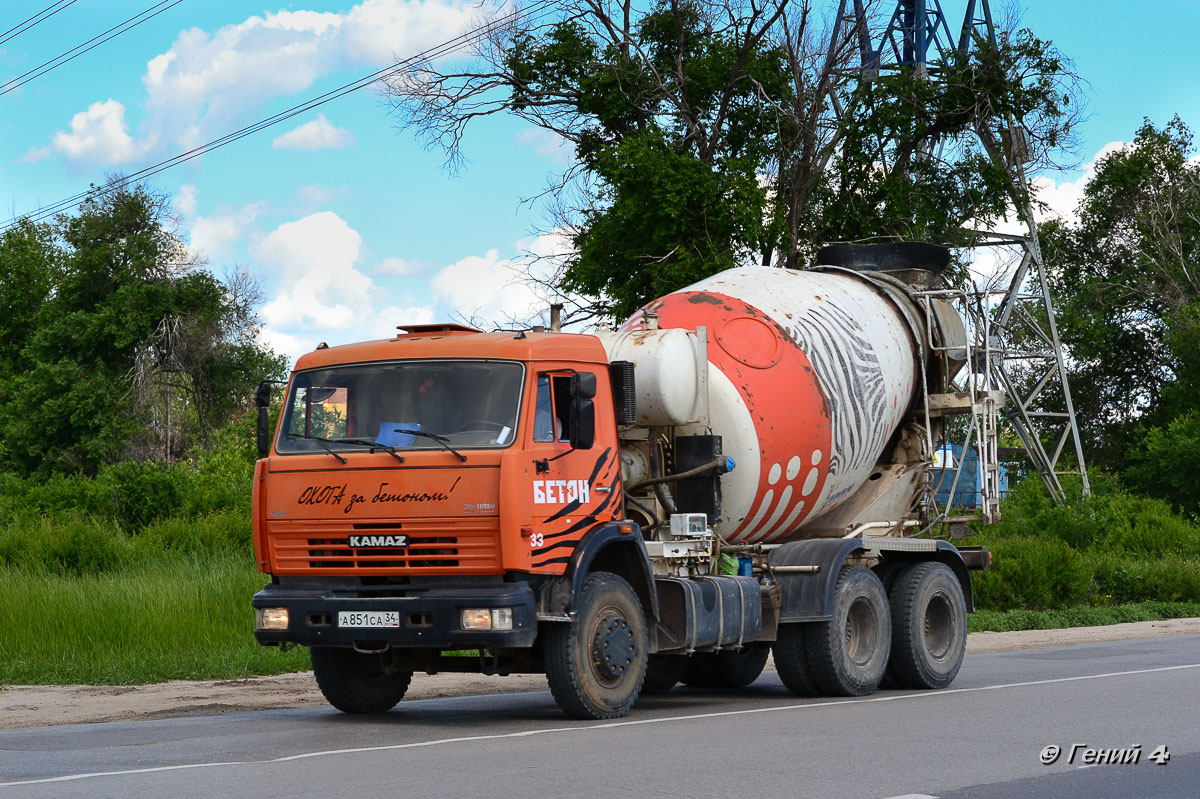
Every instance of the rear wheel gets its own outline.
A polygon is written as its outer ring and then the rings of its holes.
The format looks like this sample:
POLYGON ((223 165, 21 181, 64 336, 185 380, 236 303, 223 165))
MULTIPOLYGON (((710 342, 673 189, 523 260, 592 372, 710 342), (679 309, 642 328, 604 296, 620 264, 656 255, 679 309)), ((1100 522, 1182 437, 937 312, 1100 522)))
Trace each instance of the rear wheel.
POLYGON ((333 647, 311 647, 311 659, 317 684, 328 702, 334 707, 346 713, 383 713, 395 706, 404 696, 411 682, 412 671, 395 667, 392 653, 362 653, 349 648, 333 647))
MULTIPOLYGON (((903 561, 884 561, 873 568, 874 573, 879 577, 890 600, 890 591, 898 575, 911 564, 903 561)), ((897 689, 904 688, 893 677, 890 662, 879 687, 885 689, 897 689)), ((895 617, 893 611, 893 632, 895 629, 895 617)))
POLYGON ((832 620, 808 624, 805 634, 805 649, 812 681, 823 695, 860 696, 872 693, 880 684, 888 664, 891 640, 891 617, 886 593, 880 580, 870 569, 856 566, 842 567, 835 586, 832 620))
POLYGON ((638 697, 646 671, 649 647, 647 626, 639 600, 629 583, 617 575, 605 572, 597 572, 587 577, 580 594, 575 622, 567 624, 556 623, 547 625, 545 635, 545 660, 548 683, 556 702, 570 717, 585 719, 609 719, 625 715, 638 697))
POLYGON ((890 678, 902 688, 937 689, 948 687, 957 674, 964 659, 967 633, 966 604, 961 585, 950 567, 942 563, 924 562, 908 567, 898 575, 891 589, 892 621, 892 649, 888 672, 890 678))

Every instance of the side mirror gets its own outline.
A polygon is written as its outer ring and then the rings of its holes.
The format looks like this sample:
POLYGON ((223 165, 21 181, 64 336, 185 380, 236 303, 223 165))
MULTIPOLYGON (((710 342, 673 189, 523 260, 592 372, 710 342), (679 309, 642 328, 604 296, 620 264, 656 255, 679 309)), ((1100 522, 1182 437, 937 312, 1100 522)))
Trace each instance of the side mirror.
POLYGON ((576 449, 590 449, 594 445, 595 435, 595 409, 592 400, 596 394, 597 381, 594 373, 578 372, 572 375, 570 386, 572 423, 570 427, 570 445, 576 449))
POLYGON ((577 372, 571 376, 570 392, 573 399, 580 399, 589 400, 594 398, 596 394, 596 375, 593 373, 583 373, 577 372))
POLYGON ((258 458, 265 458, 269 453, 270 437, 268 411, 271 399, 271 387, 267 380, 259 383, 255 390, 255 402, 258 410, 257 415, 256 437, 258 458))
POLYGON ((572 413, 573 417, 569 442, 573 449, 589 449, 593 447, 595 438, 595 412, 594 403, 589 399, 573 399, 572 404, 572 413))

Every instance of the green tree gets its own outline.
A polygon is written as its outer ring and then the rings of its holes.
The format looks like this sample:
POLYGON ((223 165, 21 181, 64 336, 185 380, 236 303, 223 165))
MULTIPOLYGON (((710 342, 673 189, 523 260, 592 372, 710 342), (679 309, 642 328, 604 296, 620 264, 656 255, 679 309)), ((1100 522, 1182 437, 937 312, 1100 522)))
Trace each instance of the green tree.
POLYGON ((723 0, 656 0, 649 5, 573 0, 548 17, 536 14, 534 22, 499 24, 462 70, 428 63, 392 79, 386 92, 401 120, 459 164, 463 133, 472 120, 494 113, 512 113, 566 140, 575 149, 576 163, 550 188, 554 225, 569 232, 576 247, 554 285, 573 292, 587 310, 621 316, 662 293, 742 262, 806 266, 824 241, 893 235, 961 245, 965 221, 983 224, 1003 214, 1009 201, 1008 170, 968 144, 982 126, 998 137, 1013 118, 1028 130, 1039 164, 1068 139, 1078 116, 1071 66, 1049 45, 1026 32, 1001 37, 999 48, 980 43, 968 58, 937 66, 938 82, 908 72, 857 85, 838 78, 856 65, 857 53, 848 32, 835 43, 810 2, 723 0), (834 106, 856 110, 839 123, 834 106))
MULTIPOLYGON (((1146 120, 1131 144, 1103 158, 1085 189, 1077 222, 1056 222, 1043 227, 1043 242, 1052 270, 1052 287, 1059 304, 1059 330, 1070 353, 1071 381, 1076 410, 1098 465, 1122 469, 1130 452, 1147 429, 1160 427, 1194 408, 1200 384, 1200 165, 1188 159, 1193 150, 1191 130, 1177 117, 1160 129, 1146 120)), ((1161 453, 1161 442, 1149 441, 1152 451, 1161 453)))
POLYGON ((21 473, 94 472, 101 465, 128 457, 170 457, 185 448, 189 424, 201 438, 244 402, 253 381, 280 372, 281 360, 253 343, 253 318, 238 291, 190 263, 185 247, 170 230, 166 200, 142 188, 96 191, 73 216, 60 216, 52 226, 23 223, 0 239, 0 295, 16 310, 5 323, 7 346, 0 369, 0 438, 5 465, 21 473), (170 424, 156 409, 178 409, 170 424))

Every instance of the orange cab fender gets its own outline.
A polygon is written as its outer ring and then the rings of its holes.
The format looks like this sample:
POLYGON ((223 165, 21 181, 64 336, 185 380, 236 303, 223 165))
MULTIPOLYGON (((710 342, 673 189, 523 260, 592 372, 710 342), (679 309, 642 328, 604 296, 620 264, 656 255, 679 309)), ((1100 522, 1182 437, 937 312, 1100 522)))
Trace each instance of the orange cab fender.
POLYGON ((575 549, 563 578, 570 581, 570 592, 564 610, 568 615, 573 613, 587 575, 597 571, 611 572, 624 578, 636 592, 648 621, 659 619, 658 599, 648 555, 638 526, 630 521, 601 523, 584 535, 575 549))

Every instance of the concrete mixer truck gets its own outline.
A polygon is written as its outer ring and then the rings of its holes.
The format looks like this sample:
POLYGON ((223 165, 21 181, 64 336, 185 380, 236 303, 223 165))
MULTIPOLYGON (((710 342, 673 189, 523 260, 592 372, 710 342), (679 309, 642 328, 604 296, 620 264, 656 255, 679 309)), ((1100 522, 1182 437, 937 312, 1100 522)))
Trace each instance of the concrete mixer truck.
POLYGON ((929 489, 930 443, 955 405, 948 381, 964 365, 964 325, 950 306, 922 291, 934 285, 946 252, 924 245, 825 249, 818 269, 733 268, 649 303, 618 329, 593 335, 530 330, 485 332, 454 324, 404 326, 393 339, 319 348, 297 360, 272 440, 266 422, 269 386, 259 386, 259 450, 254 480, 253 533, 257 565, 271 580, 254 598, 257 641, 270 646, 309 646, 316 681, 330 704, 349 713, 386 712, 404 696, 414 672, 545 673, 556 703, 571 717, 597 719, 624 716, 642 693, 667 691, 678 683, 736 689, 758 678, 771 652, 782 684, 797 695, 866 695, 881 685, 932 690, 950 685, 963 661, 973 568, 985 568, 989 555, 923 535, 922 498, 929 489))

